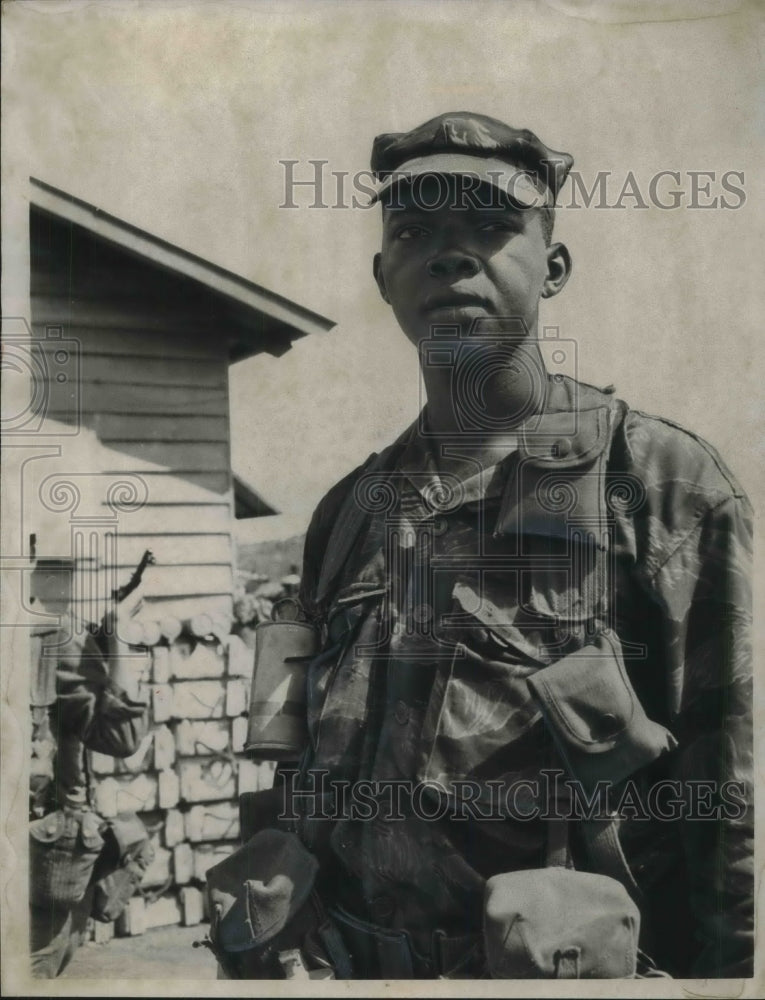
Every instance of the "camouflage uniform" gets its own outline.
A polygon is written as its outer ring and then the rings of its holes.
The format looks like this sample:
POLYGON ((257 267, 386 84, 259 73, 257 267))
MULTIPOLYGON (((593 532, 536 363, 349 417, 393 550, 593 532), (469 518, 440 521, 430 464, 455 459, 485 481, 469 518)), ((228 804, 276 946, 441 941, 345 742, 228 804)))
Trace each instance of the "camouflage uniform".
MULTIPOLYGON (((303 788, 326 770, 329 780, 438 782, 448 802, 466 779, 488 794, 490 783, 539 778, 541 768, 566 768, 526 680, 605 636, 617 642, 633 690, 650 720, 668 729, 677 747, 628 775, 641 795, 662 779, 714 782, 736 781, 738 809, 723 810, 716 820, 642 818, 639 805, 622 811, 620 841, 640 893, 645 946, 659 966, 675 976, 751 976, 753 937, 753 868, 751 787, 750 508, 744 493, 709 445, 670 422, 635 411, 609 393, 558 376, 550 378, 545 409, 519 427, 518 444, 494 468, 461 484, 439 476, 415 427, 336 485, 316 509, 307 537, 301 598, 324 631, 324 653, 309 667, 308 712, 311 739, 303 788)), ((470 940, 480 933, 484 881, 494 873, 544 866, 549 825, 538 819, 420 818, 427 796, 415 808, 404 793, 399 818, 311 820, 305 799, 300 835, 322 860, 324 898, 383 928, 406 928, 417 951, 427 955, 434 930, 470 940)), ((618 745, 621 707, 599 704, 595 690, 591 704, 577 709, 592 750, 618 745)), ((569 849, 577 867, 592 867, 572 822, 569 849)), ((480 964, 466 963, 463 974, 480 975, 480 964)), ((702 800, 720 806, 717 790, 702 800)))

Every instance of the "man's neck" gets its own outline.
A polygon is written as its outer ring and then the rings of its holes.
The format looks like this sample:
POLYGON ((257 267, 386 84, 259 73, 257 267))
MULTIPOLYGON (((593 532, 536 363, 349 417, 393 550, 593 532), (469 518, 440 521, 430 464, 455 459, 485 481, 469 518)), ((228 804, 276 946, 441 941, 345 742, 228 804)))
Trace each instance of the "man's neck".
POLYGON ((479 453, 487 449, 494 451, 505 441, 513 438, 518 427, 530 414, 543 410, 547 389, 547 372, 536 340, 526 339, 510 354, 493 352, 491 345, 470 345, 470 350, 458 356, 453 366, 423 366, 422 371, 427 397, 427 427, 434 439, 458 445, 467 452, 479 453))

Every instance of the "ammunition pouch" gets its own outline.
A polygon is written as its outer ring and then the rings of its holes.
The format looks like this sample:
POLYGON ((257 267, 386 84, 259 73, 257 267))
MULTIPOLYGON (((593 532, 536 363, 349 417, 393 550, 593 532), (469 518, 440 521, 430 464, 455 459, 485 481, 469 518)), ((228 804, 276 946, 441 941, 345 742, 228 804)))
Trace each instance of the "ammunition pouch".
MULTIPOLYGON (((490 878, 486 884, 484 923, 487 964, 494 978, 626 978, 664 976, 638 948, 641 893, 620 846, 617 820, 606 813, 581 819, 580 830, 591 871, 572 871, 565 836, 566 822, 551 821, 551 840, 563 830, 564 843, 548 845, 548 868, 507 872, 490 878)), ((600 782, 616 784, 678 746, 675 738, 666 728, 647 717, 627 675, 618 639, 608 632, 600 633, 593 643, 536 672, 526 680, 570 776, 591 794, 600 782)))
POLYGON ((500 874, 488 880, 485 899, 485 932, 487 963, 493 978, 634 978, 637 973, 640 912, 622 884, 607 876, 555 867, 500 874))
POLYGON ((83 743, 87 749, 118 758, 125 758, 131 756, 136 752, 147 729, 147 703, 134 702, 122 693, 116 693, 104 688, 99 694, 91 719, 83 735, 83 743))
POLYGON ((77 904, 86 893, 96 861, 100 854, 104 843, 100 830, 102 821, 98 815, 86 809, 82 810, 65 807, 29 824, 30 840, 30 902, 32 906, 66 908, 77 904))
POLYGON ((647 717, 627 675, 618 640, 605 631, 591 644, 538 671, 527 679, 527 683, 542 712, 571 777, 579 781, 587 791, 592 791, 600 780, 615 784, 677 746, 675 738, 666 728, 647 717))
POLYGON ((211 919, 209 937, 202 943, 213 951, 225 976, 232 979, 349 978, 351 969, 342 941, 329 920, 314 889, 318 863, 295 834, 268 828, 260 831, 237 851, 207 872, 207 890, 211 919))
POLYGON ((135 753, 147 729, 147 704, 133 701, 118 689, 110 689, 102 678, 95 681, 75 673, 59 670, 58 674, 59 688, 55 716, 59 739, 76 738, 89 750, 120 758, 128 757, 135 753))
POLYGON ((95 882, 92 916, 101 922, 111 922, 118 918, 140 884, 144 873, 154 857, 154 849, 149 840, 145 826, 134 813, 126 813, 108 822, 103 832, 105 845, 96 865, 93 877, 95 882))

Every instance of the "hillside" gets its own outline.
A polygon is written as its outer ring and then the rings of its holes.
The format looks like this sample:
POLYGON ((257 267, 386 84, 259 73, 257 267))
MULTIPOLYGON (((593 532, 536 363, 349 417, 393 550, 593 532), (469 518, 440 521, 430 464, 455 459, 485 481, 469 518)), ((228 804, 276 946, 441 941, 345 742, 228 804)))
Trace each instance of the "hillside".
POLYGON ((264 575, 277 582, 295 569, 299 573, 301 569, 305 534, 300 534, 287 539, 241 544, 237 545, 237 569, 264 575))

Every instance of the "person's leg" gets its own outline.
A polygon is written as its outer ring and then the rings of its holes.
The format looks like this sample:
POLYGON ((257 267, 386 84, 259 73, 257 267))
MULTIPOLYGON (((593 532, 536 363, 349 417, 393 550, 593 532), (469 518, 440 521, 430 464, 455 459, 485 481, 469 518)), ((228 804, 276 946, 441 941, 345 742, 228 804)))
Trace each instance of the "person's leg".
POLYGON ((71 910, 62 910, 51 907, 30 907, 30 953, 32 975, 37 978, 55 978, 68 960, 67 953, 70 943, 72 920, 71 910))
POLYGON ((95 886, 91 884, 82 899, 72 910, 68 944, 62 956, 61 963, 58 970, 59 975, 70 962, 76 951, 86 940, 88 920, 92 911, 95 886))

